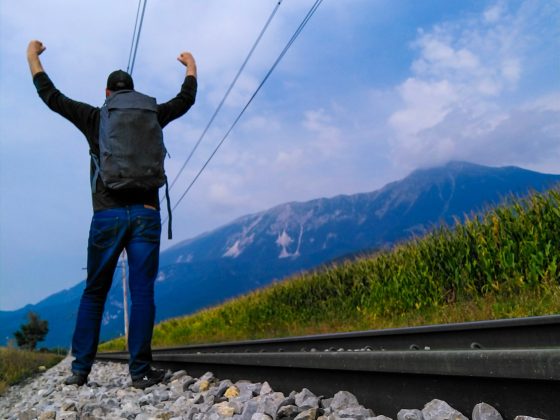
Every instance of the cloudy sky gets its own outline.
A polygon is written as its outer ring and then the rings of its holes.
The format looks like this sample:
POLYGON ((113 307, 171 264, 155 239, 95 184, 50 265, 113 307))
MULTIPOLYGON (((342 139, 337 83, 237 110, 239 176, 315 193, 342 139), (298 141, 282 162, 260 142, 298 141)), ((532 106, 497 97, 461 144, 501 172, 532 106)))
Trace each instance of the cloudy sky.
MULTIPOLYGON (((495 166, 514 165, 549 173, 560 173, 560 3, 556 0, 507 1, 389 0, 325 0, 205 171, 174 213, 174 241, 161 240, 163 249, 244 215, 285 202, 375 190, 419 167, 435 166, 456 159, 495 166)), ((41 57, 47 74, 68 97, 102 106, 106 76, 114 69, 126 67, 138 1, 0 1, 0 310, 13 310, 74 285, 84 278, 87 237, 91 215, 88 148, 84 138, 69 122, 48 110, 35 94, 24 53, 30 39, 40 39, 48 48, 41 57)), ((173 178, 194 146, 273 8, 277 0, 170 0, 148 2, 133 76, 136 88, 165 102, 178 92, 185 71, 175 58, 181 51, 191 51, 198 61, 199 85, 197 103, 187 115, 166 127, 165 138, 172 159, 167 160, 168 176, 173 178)), ((284 0, 257 50, 211 129, 172 191, 172 203, 177 200, 241 110, 307 12, 314 0, 284 0)))

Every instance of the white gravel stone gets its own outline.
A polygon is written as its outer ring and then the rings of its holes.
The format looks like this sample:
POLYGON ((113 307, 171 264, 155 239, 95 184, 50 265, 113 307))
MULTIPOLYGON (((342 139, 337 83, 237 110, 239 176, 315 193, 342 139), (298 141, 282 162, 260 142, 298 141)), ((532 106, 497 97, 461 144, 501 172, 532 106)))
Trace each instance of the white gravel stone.
POLYGON ((262 386, 259 393, 261 395, 265 395, 273 392, 272 388, 271 387, 268 382, 264 382, 262 385, 262 386))
POLYGON ((56 420, 77 420, 77 413, 72 411, 61 411, 56 414, 56 420))
POLYGON ((303 411, 295 417, 295 420, 316 420, 318 411, 317 408, 311 408, 304 411, 303 411))
POLYGON ((453 408, 448 404, 444 401, 435 399, 425 405, 424 409, 422 410, 422 414, 425 420, 469 420, 463 414, 453 408))
POLYGON ((261 413, 255 413, 251 418, 251 420, 272 420, 272 417, 269 416, 265 414, 261 413))
POLYGON ((484 403, 478 403, 474 408, 472 414, 472 420, 503 420, 501 415, 495 408, 488 404, 484 403))
POLYGON ((397 414, 397 420, 424 420, 423 415, 421 410, 415 409, 401 409, 397 414))
POLYGON ((47 411, 43 411, 39 416, 39 420, 47 420, 56 419, 56 411, 46 410, 47 411))
POLYGON ((307 388, 303 388, 301 392, 295 395, 295 402, 296 406, 300 407, 301 409, 306 410, 313 408, 319 408, 319 398, 309 390, 307 388))
POLYGON ((345 391, 338 391, 334 396, 329 407, 332 411, 336 411, 342 409, 352 406, 358 405, 358 401, 356 397, 352 393, 345 391))

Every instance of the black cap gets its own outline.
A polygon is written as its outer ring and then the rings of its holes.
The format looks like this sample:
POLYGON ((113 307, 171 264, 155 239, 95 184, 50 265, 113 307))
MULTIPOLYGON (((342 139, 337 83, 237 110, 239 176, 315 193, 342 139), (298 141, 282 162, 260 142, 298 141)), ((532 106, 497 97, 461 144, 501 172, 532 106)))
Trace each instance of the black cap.
POLYGON ((107 89, 114 92, 121 90, 133 90, 134 86, 132 77, 124 71, 120 70, 116 70, 110 74, 107 80, 107 89))

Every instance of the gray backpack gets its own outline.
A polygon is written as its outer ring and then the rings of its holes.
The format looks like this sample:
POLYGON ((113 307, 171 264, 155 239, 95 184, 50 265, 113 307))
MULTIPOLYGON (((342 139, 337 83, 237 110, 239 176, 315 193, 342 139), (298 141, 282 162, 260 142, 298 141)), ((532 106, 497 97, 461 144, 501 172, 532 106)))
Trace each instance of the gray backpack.
MULTIPOLYGON (((163 134, 157 118, 157 105, 155 99, 135 91, 129 90, 122 90, 114 93, 107 98, 100 112, 100 119, 99 142, 100 156, 92 155, 98 174, 106 187, 113 190, 132 189, 149 189, 158 188, 165 185, 166 180, 164 168, 164 161, 166 150, 163 141, 163 134)), ((91 187, 95 188, 96 175, 91 187)))
POLYGON ((148 190, 161 187, 166 184, 166 194, 169 216, 169 236, 171 240, 171 214, 167 183, 164 167, 164 160, 167 152, 163 142, 163 134, 157 118, 157 104, 154 98, 132 90, 120 90, 110 95, 106 100, 100 111, 99 145, 100 155, 91 154, 96 169, 92 179, 92 192, 96 191, 97 178, 100 177, 104 185, 111 190, 120 190, 137 189, 148 190))

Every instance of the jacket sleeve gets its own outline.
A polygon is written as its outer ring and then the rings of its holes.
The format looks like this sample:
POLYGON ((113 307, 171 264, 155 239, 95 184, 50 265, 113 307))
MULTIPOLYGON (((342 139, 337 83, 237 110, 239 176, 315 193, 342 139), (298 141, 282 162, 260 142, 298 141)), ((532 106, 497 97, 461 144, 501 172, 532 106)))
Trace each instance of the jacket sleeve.
POLYGON ((197 79, 193 76, 187 76, 182 85, 181 90, 178 95, 169 101, 158 105, 158 120, 162 128, 172 121, 184 115, 192 106, 195 102, 197 90, 197 79))
POLYGON ((46 73, 42 72, 35 75, 33 82, 41 99, 51 110, 61 115, 72 123, 90 140, 94 135, 96 116, 98 121, 99 109, 88 104, 73 100, 67 97, 56 88, 46 73))

